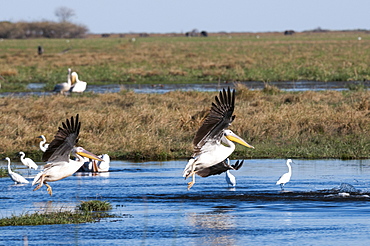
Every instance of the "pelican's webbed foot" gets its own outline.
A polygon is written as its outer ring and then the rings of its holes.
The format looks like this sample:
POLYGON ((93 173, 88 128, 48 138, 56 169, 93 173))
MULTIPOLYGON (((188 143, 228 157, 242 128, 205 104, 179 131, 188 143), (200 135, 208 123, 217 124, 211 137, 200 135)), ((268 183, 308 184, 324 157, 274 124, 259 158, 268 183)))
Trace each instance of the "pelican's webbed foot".
POLYGON ((51 196, 52 196, 52 188, 49 184, 45 183, 45 184, 48 188, 47 189, 48 194, 51 196))
POLYGON ((192 176, 192 181, 188 183, 188 188, 186 189, 190 190, 190 189, 195 183, 195 173, 193 173, 192 176))
POLYGON ((45 175, 41 175, 39 184, 32 190, 35 191, 39 189, 43 186, 44 182, 45 175))

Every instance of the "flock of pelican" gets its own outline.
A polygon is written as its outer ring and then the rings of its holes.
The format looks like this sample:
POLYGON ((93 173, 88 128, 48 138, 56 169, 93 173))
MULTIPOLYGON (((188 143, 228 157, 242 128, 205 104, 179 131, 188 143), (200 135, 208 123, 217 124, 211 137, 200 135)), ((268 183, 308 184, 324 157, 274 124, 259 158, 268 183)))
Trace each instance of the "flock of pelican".
MULTIPOLYGON (((223 89, 215 99, 208 115, 195 135, 193 142, 194 148, 194 152, 183 171, 183 177, 186 179, 190 177, 193 179, 188 183, 188 191, 195 183, 195 175, 202 177, 206 177, 225 173, 225 179, 229 186, 236 186, 236 179, 230 172, 230 170, 238 170, 242 167, 244 160, 230 164, 229 156, 234 152, 235 148, 234 142, 238 143, 248 148, 255 148, 244 140, 228 128, 235 119, 234 111, 235 103, 235 90, 226 89, 228 90, 223 89)), ((42 170, 37 174, 32 183, 32 186, 38 184, 34 190, 39 190, 44 184, 47 188, 47 192, 52 196, 52 189, 48 182, 54 182, 72 175, 77 171, 98 172, 105 172, 109 171, 110 157, 106 154, 98 156, 86 150, 81 147, 77 146, 81 125, 78 113, 76 116, 66 120, 58 130, 50 144, 46 144, 45 136, 41 135, 40 149, 43 150, 42 161, 47 163, 42 170), (72 160, 70 156, 75 156, 72 160)), ((57 85, 61 93, 70 87, 68 90, 80 90, 80 86, 77 74, 71 73, 71 69, 68 69, 68 86, 60 84, 57 85), (77 81, 74 87, 70 86, 71 81, 77 81)), ((290 164, 292 160, 288 158, 287 163, 289 172, 284 174, 275 184, 280 185, 282 191, 284 186, 290 179, 292 173, 290 164)), ((11 171, 10 166, 10 160, 7 156, 8 166, 8 173, 12 180, 17 183, 28 183, 27 180, 18 174, 11 171)), ((20 152, 22 163, 30 168, 37 169, 37 165, 30 158, 26 158, 24 153, 20 152)), ((86 88, 86 82, 82 82, 85 83, 84 88, 86 88)))
POLYGON ((56 85, 55 86, 53 91, 62 94, 64 94, 68 92, 74 92, 81 93, 85 91, 87 86, 87 82, 86 82, 79 80, 77 72, 72 72, 71 68, 68 68, 67 82, 60 83, 56 85))

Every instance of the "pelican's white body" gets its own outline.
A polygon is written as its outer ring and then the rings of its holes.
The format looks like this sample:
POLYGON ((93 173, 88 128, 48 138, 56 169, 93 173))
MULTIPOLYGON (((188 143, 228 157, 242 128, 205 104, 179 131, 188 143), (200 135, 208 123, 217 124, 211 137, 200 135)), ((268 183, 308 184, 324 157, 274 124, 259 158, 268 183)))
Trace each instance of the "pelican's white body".
POLYGON ((191 173, 197 171, 197 166, 200 166, 202 168, 207 168, 217 164, 225 160, 229 156, 230 156, 235 149, 235 144, 227 139, 224 135, 221 139, 221 142, 225 143, 227 146, 224 145, 219 142, 208 142, 203 146, 201 150, 201 154, 190 159, 187 164, 185 168, 183 173, 183 177, 187 177, 191 175, 191 173))
POLYGON ((83 165, 83 161, 77 160, 78 161, 73 160, 69 160, 69 162, 58 162, 52 163, 45 165, 45 169, 37 174, 32 183, 32 186, 40 182, 40 178, 44 173, 45 175, 44 181, 49 182, 54 182, 72 175, 83 165))
POLYGON ((70 91, 72 92, 76 92, 81 93, 85 91, 87 86, 87 82, 81 81, 78 79, 78 74, 75 72, 73 72, 71 76, 75 80, 77 81, 71 86, 70 91))

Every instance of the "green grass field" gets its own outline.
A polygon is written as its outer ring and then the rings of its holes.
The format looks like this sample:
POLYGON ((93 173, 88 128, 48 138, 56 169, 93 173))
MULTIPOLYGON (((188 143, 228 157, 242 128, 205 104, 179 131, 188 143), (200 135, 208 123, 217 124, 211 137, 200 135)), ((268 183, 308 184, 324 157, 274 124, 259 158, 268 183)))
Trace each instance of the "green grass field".
POLYGON ((1 91, 15 91, 26 90, 25 86, 31 82, 40 82, 47 83, 46 91, 52 89, 55 84, 66 80, 67 67, 79 73, 81 79, 91 84, 118 83, 124 84, 131 83, 183 83, 229 81, 297 81, 301 80, 322 81, 361 81, 368 80, 370 75, 370 34, 363 32, 329 32, 325 33, 300 33, 290 36, 285 36, 281 33, 241 34, 213 34, 207 38, 201 37, 183 37, 157 36, 141 38, 136 37, 136 41, 132 42, 130 37, 124 37, 73 39, 40 39, 18 40, 0 40, 0 75, 1 91), (42 45, 46 52, 41 56, 37 55, 37 45, 42 45))

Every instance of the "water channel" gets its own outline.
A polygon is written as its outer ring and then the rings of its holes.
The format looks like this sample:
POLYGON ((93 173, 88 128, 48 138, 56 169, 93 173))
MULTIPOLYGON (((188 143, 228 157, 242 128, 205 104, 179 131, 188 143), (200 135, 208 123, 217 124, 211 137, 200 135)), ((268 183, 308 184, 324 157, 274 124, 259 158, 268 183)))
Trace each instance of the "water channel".
MULTIPOLYGON (((59 181, 51 183, 54 193, 51 198, 44 187, 37 191, 32 191, 31 184, 15 185, 8 177, 0 178, 0 217, 43 211, 59 211, 65 209, 72 209, 82 201, 96 199, 108 201, 114 206, 111 213, 122 217, 105 219, 95 223, 60 225, 18 226, 0 227, 0 245, 81 245, 370 245, 370 221, 368 217, 370 210, 370 160, 294 160, 292 178, 283 191, 275 183, 280 176, 287 171, 286 160, 278 159, 247 159, 241 169, 233 172, 237 180, 236 188, 228 187, 224 174, 205 178, 199 177, 191 190, 187 192, 187 182, 182 177, 182 171, 187 161, 183 160, 159 162, 140 162, 112 161, 110 172, 101 174, 79 173, 59 181)), ((13 162, 13 167, 30 180, 38 173, 33 170, 29 176, 28 171, 18 162, 13 162)), ((0 162, 0 166, 5 167, 6 162, 0 162)))

